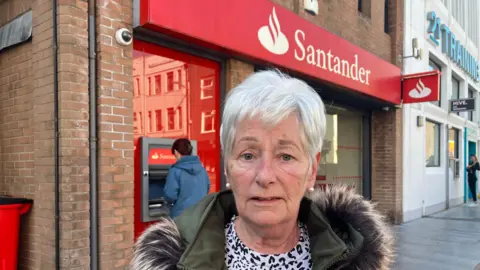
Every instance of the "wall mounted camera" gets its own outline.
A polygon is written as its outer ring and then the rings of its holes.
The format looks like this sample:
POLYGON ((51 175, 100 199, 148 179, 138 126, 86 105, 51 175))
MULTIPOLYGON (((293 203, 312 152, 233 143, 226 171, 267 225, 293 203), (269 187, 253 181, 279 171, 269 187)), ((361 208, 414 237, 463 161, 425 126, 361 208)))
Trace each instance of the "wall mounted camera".
POLYGON ((304 0, 304 8, 306 12, 312 15, 318 15, 318 0, 304 0))
POLYGON ((122 45, 126 46, 131 44, 133 40, 133 35, 130 30, 129 30, 125 28, 121 28, 116 31, 115 37, 117 42, 121 45, 122 45))

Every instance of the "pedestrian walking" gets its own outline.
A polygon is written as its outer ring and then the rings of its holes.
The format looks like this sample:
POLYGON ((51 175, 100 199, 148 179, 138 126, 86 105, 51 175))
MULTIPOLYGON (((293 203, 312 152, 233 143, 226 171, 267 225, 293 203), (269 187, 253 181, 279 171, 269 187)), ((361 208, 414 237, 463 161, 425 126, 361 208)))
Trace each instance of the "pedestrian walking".
POLYGON ((192 155, 193 148, 190 141, 185 138, 178 139, 174 142, 171 150, 177 160, 172 166, 168 173, 164 190, 164 195, 167 202, 173 204, 170 210, 170 217, 173 218, 180 215, 184 210, 195 204, 208 194, 210 187, 210 182, 208 174, 197 156, 192 155))
POLYGON ((471 155, 470 158, 470 162, 468 166, 467 165, 468 180, 468 184, 473 200, 473 204, 469 204, 470 206, 474 206, 478 204, 477 199, 477 193, 476 189, 477 181, 476 171, 480 169, 480 165, 479 165, 477 157, 475 155, 471 155))

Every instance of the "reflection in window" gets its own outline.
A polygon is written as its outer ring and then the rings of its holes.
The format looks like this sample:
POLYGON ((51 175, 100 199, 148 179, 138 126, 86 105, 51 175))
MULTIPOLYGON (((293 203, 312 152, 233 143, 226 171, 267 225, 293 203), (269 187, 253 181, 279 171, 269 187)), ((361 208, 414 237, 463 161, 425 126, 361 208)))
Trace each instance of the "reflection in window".
POLYGON ((157 95, 161 94, 161 75, 159 74, 160 75, 155 75, 155 95, 157 95))
POLYGON ((156 131, 162 131, 163 127, 162 124, 162 111, 160 110, 156 110, 155 113, 156 127, 156 131))
POLYGON ((174 89, 174 73, 172 72, 168 72, 167 75, 167 92, 172 92, 174 89))
POLYGON ((168 130, 174 130, 175 128, 175 112, 174 108, 168 108, 167 110, 168 126, 168 130))
POLYGON ((138 131, 137 115, 134 111, 133 116, 134 132, 135 133, 139 132, 138 131))
POLYGON ((440 167, 440 124, 435 123, 430 121, 426 121, 425 129, 426 137, 426 167, 440 167))
POLYGON ((215 110, 210 113, 208 113, 202 112, 202 127, 201 132, 204 133, 214 132, 215 130, 215 110))
POLYGON ((201 99, 208 99, 213 97, 214 89, 214 77, 208 77, 210 78, 201 79, 200 89, 201 95, 201 99))
POLYGON ((147 124, 148 130, 147 132, 151 132, 153 131, 152 126, 152 112, 150 111, 148 111, 148 118, 147 122, 148 120, 147 124))
POLYGON ((178 121, 178 129, 183 129, 183 122, 182 107, 179 106, 177 109, 178 121))
POLYGON ((135 77, 134 92, 135 96, 138 96, 136 97, 140 96, 140 81, 138 77, 136 79, 135 77))
POLYGON ((133 108, 137 119, 136 124, 138 128, 133 135, 135 139, 144 136, 154 138, 167 138, 171 139, 186 138, 196 141, 198 147, 197 153, 201 161, 207 169, 211 184, 211 191, 220 191, 220 150, 217 131, 214 124, 218 122, 218 114, 211 114, 219 105, 219 92, 216 88, 218 84, 216 81, 220 72, 220 65, 216 62, 136 40, 134 44, 133 78, 139 78, 138 92, 144 92, 134 97, 133 108), (205 92, 211 98, 201 99, 202 86, 200 81, 206 78, 212 78, 205 86, 210 86, 205 92), (151 131, 147 132, 148 127, 143 128, 143 116, 147 116, 148 112, 151 112, 151 131), (151 78, 151 95, 147 96, 148 78, 151 78))
POLYGON ((152 95, 152 91, 151 93, 152 90, 151 77, 148 77, 148 85, 147 94, 148 96, 152 95))
POLYGON ((439 96, 439 101, 432 101, 431 103, 437 106, 441 107, 442 94, 441 71, 442 71, 440 65, 431 60, 429 62, 429 71, 437 70, 440 71, 440 79, 439 96))

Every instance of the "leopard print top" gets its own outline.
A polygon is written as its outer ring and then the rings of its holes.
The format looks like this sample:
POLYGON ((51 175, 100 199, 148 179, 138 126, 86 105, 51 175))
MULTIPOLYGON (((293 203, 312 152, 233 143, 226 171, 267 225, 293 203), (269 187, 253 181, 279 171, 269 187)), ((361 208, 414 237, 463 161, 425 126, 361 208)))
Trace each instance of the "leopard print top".
POLYGON ((290 269, 307 270, 311 270, 312 264, 310 250, 310 242, 306 226, 300 223, 299 224, 301 231, 299 242, 296 247, 286 253, 280 254, 262 254, 248 248, 244 244, 239 238, 235 230, 235 226, 234 222, 237 216, 234 216, 230 222, 225 227, 226 244, 225 245, 225 262, 229 270, 263 269, 274 269, 285 270, 290 269))

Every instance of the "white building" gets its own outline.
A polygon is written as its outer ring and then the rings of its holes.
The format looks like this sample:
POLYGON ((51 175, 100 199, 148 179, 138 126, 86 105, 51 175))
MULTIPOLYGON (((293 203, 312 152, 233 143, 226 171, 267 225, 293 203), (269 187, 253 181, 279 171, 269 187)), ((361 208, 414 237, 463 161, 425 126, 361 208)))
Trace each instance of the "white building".
POLYGON ((478 16, 480 12, 479 0, 405 0, 404 59, 403 74, 410 74, 437 69, 441 70, 441 89, 439 102, 403 105, 403 136, 404 140, 403 151, 403 209, 405 222, 464 203, 467 198, 466 169, 468 155, 479 153, 478 149, 480 137, 479 126, 479 111, 455 113, 450 112, 450 100, 471 97, 476 98, 476 108, 480 106, 479 98, 480 84, 478 80, 479 75, 480 53, 479 47, 480 26, 478 16), (416 42, 422 51, 421 57, 407 57, 413 55, 413 47, 416 42), (450 46, 451 40, 455 41, 455 47, 450 46))

